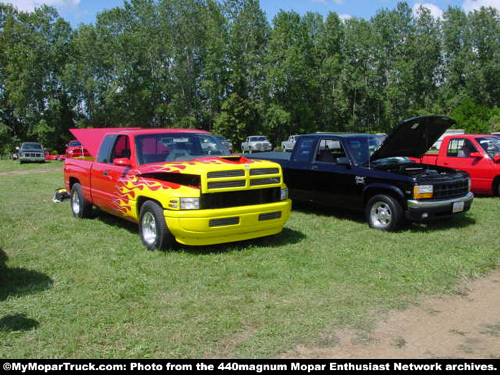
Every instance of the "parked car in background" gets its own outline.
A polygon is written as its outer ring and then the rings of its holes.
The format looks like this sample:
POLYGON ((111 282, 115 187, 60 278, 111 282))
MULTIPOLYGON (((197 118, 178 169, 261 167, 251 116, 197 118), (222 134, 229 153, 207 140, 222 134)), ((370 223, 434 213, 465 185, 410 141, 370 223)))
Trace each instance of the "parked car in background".
POLYGON ((72 140, 66 145, 65 158, 65 159, 70 158, 91 159, 91 155, 88 150, 83 147, 80 141, 76 140, 72 140))
POLYGON ((232 147, 232 143, 223 136, 217 135, 215 136, 220 142, 220 143, 230 151, 232 151, 233 145, 232 147))
POLYGON ((363 211, 370 227, 386 231, 393 231, 402 227, 407 220, 420 222, 449 217, 466 212, 470 209, 473 198, 470 188, 470 178, 466 172, 444 167, 418 164, 411 161, 409 157, 421 157, 428 149, 455 121, 445 116, 426 116, 407 120, 399 124, 389 136, 365 134, 312 134, 298 136, 292 153, 272 152, 249 156, 256 159, 263 159, 279 163, 282 167, 286 183, 290 191, 292 199, 308 202, 363 211))
POLYGON ((500 137, 489 135, 453 135, 445 137, 442 142, 438 154, 426 154, 415 161, 425 164, 435 165, 458 169, 469 173, 471 177, 472 187, 472 191, 477 194, 494 195, 500 195, 500 137))
POLYGON ((59 154, 52 154, 48 151, 45 151, 45 160, 48 161, 61 161, 65 160, 65 155, 59 154))
POLYGON ((250 153, 260 151, 262 152, 267 151, 271 151, 272 149, 272 145, 266 136, 250 136, 246 138, 246 141, 241 144, 241 148, 243 152, 247 152, 250 153))
POLYGON ((297 135, 291 135, 288 139, 287 141, 283 141, 281 144, 282 150, 284 152, 292 151, 295 144, 297 135))
POLYGON ((19 148, 17 155, 17 159, 19 160, 21 164, 27 162, 45 162, 45 153, 43 147, 40 143, 36 142, 23 142, 19 148))

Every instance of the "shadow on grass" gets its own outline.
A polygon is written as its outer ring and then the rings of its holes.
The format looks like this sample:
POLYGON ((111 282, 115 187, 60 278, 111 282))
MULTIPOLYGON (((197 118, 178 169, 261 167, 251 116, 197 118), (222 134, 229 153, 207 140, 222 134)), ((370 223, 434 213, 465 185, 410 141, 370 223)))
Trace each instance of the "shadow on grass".
POLYGON ((248 249, 251 247, 279 247, 294 244, 300 242, 307 237, 301 232, 287 228, 284 228, 282 233, 271 236, 236 242, 207 246, 190 246, 178 244, 176 249, 190 254, 201 255, 223 253, 233 251, 243 251, 248 249))
MULTIPOLYGON (((193 254, 205 254, 222 253, 232 251, 241 251, 247 249, 251 246, 272 247, 278 247, 296 243, 307 237, 302 233, 293 229, 284 228, 282 232, 276 235, 260 238, 243 241, 207 246, 189 246, 180 244, 176 244, 172 250, 177 251, 182 251, 193 254)), ((116 228, 121 228, 126 230, 135 235, 138 235, 138 225, 118 217, 99 210, 94 210, 92 217, 101 221, 106 224, 116 228)))
POLYGON ((97 219, 101 221, 106 224, 119 229, 124 229, 133 234, 138 234, 138 225, 127 220, 94 208, 92 214, 91 219, 97 219))
POLYGON ((471 217, 462 215, 440 220, 435 220, 425 223, 414 223, 407 227, 404 231, 415 232, 424 232, 443 231, 447 230, 452 229, 464 228, 475 224, 476 220, 471 217))
MULTIPOLYGON (((433 220, 421 223, 416 222, 408 224, 402 231, 421 232, 441 231, 450 229, 467 227, 476 223, 475 219, 470 217, 466 214, 447 218, 433 220)), ((368 225, 363 213, 358 211, 342 208, 321 206, 314 204, 308 204, 301 202, 294 203, 294 210, 304 213, 331 217, 342 220, 347 219, 359 223, 364 223, 368 225)))
POLYGON ((0 331, 27 331, 38 327, 39 323, 35 320, 31 319, 27 317, 23 314, 15 314, 13 315, 8 315, 0 319, 0 331))
POLYGON ((325 206, 313 203, 298 202, 294 201, 293 204, 293 210, 301 212, 301 213, 318 215, 331 217, 342 220, 345 219, 353 221, 359 223, 366 223, 363 213, 359 211, 346 209, 347 208, 325 206))
POLYGON ((21 268, 7 268, 6 263, 8 258, 4 251, 0 247, 0 302, 12 296, 18 296, 36 293, 48 289, 52 286, 53 282, 47 275, 34 271, 21 268))

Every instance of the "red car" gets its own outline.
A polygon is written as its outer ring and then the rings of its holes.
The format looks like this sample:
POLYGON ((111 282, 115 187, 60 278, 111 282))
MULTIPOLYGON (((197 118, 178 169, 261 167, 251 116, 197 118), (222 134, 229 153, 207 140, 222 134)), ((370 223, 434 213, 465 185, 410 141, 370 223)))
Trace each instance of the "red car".
POLYGON ((72 140, 66 145, 66 149, 65 158, 91 158, 91 156, 87 149, 85 149, 82 145, 80 141, 76 140, 72 140))
POLYGON ((493 195, 500 195, 500 137, 492 135, 451 135, 444 138, 441 144, 438 154, 427 154, 417 161, 425 164, 438 165, 456 169, 468 172, 471 177, 472 187, 472 191, 478 194, 493 195))
POLYGON ((65 155, 57 154, 52 155, 49 151, 44 151, 45 155, 45 160, 48 161, 61 161, 65 160, 66 156, 65 155))

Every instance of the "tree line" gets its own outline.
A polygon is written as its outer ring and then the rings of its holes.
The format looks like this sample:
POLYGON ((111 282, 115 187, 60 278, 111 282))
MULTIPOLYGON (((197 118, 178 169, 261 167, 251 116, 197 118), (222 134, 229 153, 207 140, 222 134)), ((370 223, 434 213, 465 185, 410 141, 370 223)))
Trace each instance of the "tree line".
POLYGON ((71 136, 67 129, 74 127, 183 127, 205 129, 225 136, 238 144, 248 135, 267 134, 275 144, 290 135, 317 131, 386 132, 402 119, 423 114, 448 114, 459 121, 459 127, 471 132, 500 131, 500 15, 495 8, 486 8, 468 13, 450 6, 440 19, 433 18, 428 9, 422 7, 415 15, 407 2, 401 2, 393 9, 381 9, 369 20, 354 18, 344 20, 332 11, 325 17, 316 13, 299 14, 293 11, 279 11, 270 23, 257 0, 131 0, 116 8, 99 13, 94 24, 82 24, 73 29, 52 7, 42 6, 31 12, 20 12, 8 4, 0 3, 0 151, 7 152, 22 140, 38 140, 48 148, 61 151, 71 136))

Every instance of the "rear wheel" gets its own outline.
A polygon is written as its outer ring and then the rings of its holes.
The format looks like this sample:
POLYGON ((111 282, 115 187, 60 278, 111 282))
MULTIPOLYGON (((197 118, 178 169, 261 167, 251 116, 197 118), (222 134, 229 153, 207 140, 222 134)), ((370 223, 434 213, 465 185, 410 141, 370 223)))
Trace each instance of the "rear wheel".
POLYGON ((86 218, 90 216, 92 209, 92 205, 84 197, 81 189, 81 185, 78 183, 76 183, 72 186, 70 195, 71 199, 71 206, 72 212, 75 217, 82 218, 86 218))
POLYGON ((401 228, 405 222, 403 209, 400 203, 392 197, 384 194, 376 195, 369 200, 366 206, 365 211, 366 218, 370 227, 373 228, 385 231, 395 231, 401 228))
POLYGON ((169 230, 166 224, 163 209, 156 203, 152 201, 147 201, 142 206, 140 211, 139 230, 142 241, 146 248, 150 250, 160 249, 161 250, 166 250, 172 248, 175 243, 175 239, 169 230))

